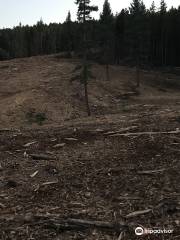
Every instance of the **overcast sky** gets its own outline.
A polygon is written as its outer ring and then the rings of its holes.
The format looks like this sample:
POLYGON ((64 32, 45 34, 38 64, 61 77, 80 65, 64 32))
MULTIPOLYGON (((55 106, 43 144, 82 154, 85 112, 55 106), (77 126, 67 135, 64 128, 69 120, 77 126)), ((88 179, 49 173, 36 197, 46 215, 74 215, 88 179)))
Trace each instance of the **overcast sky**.
MULTIPOLYGON (((70 10, 72 14, 72 19, 75 20, 76 16, 77 6, 74 4, 75 0, 0 0, 0 28, 7 27, 12 27, 18 25, 20 22, 24 25, 29 24, 27 25, 32 25, 42 18, 45 23, 56 22, 63 22, 67 15, 68 10, 70 10)), ((119 12, 123 8, 128 8, 132 0, 109 0, 111 6, 114 13, 119 12)), ((103 5, 104 0, 92 0, 91 2, 99 6, 99 12, 94 17, 98 17, 103 5)), ((166 0, 168 7, 174 6, 176 7, 180 5, 180 0, 166 0)), ((147 7, 151 6, 152 0, 143 0, 147 7)), ((160 0, 155 0, 156 6, 159 7, 160 0)))

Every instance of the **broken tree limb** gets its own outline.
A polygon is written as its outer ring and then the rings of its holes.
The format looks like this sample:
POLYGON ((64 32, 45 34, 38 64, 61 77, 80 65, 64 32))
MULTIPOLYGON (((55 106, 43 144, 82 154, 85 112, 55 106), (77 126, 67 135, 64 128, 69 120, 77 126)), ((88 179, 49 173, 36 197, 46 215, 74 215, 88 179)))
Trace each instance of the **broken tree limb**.
POLYGON ((122 133, 132 130, 136 129, 139 127, 137 126, 130 126, 132 127, 123 128, 117 131, 111 131, 103 133, 104 136, 109 136, 122 133))
POLYGON ((137 132, 131 133, 117 134, 109 135, 109 137, 113 137, 124 136, 128 137, 129 136, 135 136, 150 135, 148 136, 154 135, 169 134, 180 134, 180 130, 178 128, 178 130, 166 132, 137 132))

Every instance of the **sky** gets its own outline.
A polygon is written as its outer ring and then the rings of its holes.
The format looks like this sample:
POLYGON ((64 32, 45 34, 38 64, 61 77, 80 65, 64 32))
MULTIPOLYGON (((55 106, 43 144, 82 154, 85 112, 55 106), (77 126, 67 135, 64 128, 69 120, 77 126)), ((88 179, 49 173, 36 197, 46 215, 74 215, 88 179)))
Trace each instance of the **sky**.
MULTIPOLYGON (((66 18, 68 12, 70 9, 72 16, 72 20, 76 19, 77 6, 74 4, 75 0, 0 0, 0 28, 12 27, 17 26, 21 22, 22 25, 32 25, 42 18, 43 22, 48 24, 51 22, 63 22, 66 18)), ((128 8, 133 0, 109 0, 112 9, 114 13, 120 12, 122 8, 128 8)), ((102 5, 103 7, 104 0, 92 0, 91 3, 99 6, 99 12, 92 16, 97 18, 102 10, 102 5)), ((180 0, 165 0, 169 8, 172 6, 177 7, 180 5, 180 0)), ((147 7, 151 6, 152 0, 143 0, 147 7)), ((156 6, 159 7, 160 0, 155 0, 156 6)))

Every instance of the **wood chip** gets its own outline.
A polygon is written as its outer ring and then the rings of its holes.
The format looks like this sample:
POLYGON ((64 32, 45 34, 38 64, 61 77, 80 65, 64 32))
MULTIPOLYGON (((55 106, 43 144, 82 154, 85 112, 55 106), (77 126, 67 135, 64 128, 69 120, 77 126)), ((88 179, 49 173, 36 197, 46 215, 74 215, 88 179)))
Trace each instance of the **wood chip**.
POLYGON ((78 139, 74 138, 65 138, 66 141, 78 141, 78 139))
POLYGON ((38 170, 36 171, 32 174, 30 176, 31 178, 35 177, 38 173, 39 171, 38 170))
POLYGON ((38 142, 36 141, 32 141, 34 142, 25 143, 27 144, 23 145, 25 147, 29 147, 34 144, 38 142))
POLYGON ((0 203, 0 208, 3 208, 3 210, 6 206, 4 204, 0 203))
POLYGON ((47 182, 40 184, 43 186, 49 185, 56 184, 59 182, 57 181, 53 181, 51 182, 47 182))
POLYGON ((67 144, 65 143, 59 143, 61 144, 57 144, 52 147, 54 148, 61 148, 65 146, 67 144))

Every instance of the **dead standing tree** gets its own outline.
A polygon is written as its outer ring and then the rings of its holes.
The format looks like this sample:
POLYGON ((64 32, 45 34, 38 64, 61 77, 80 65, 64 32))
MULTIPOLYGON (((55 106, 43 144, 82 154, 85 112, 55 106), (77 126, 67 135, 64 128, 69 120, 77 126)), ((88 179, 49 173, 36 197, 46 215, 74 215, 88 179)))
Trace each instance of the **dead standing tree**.
POLYGON ((83 56, 81 65, 77 66, 74 70, 74 72, 78 71, 78 74, 72 79, 74 80, 78 79, 84 86, 85 103, 86 105, 88 117, 89 116, 91 115, 90 107, 89 107, 88 88, 88 83, 89 79, 93 77, 90 69, 91 65, 89 63, 88 65, 87 56, 88 43, 87 34, 87 30, 86 25, 87 21, 91 20, 91 15, 90 17, 91 12, 96 11, 98 11, 98 7, 96 6, 90 6, 90 0, 76 0, 76 2, 75 2, 78 6, 78 13, 77 11, 78 21, 82 24, 83 30, 83 56))

